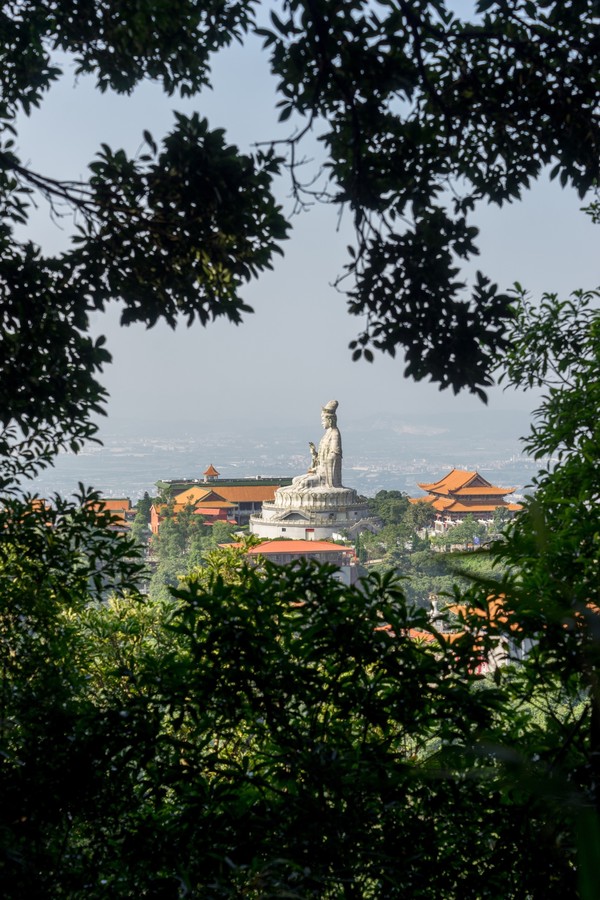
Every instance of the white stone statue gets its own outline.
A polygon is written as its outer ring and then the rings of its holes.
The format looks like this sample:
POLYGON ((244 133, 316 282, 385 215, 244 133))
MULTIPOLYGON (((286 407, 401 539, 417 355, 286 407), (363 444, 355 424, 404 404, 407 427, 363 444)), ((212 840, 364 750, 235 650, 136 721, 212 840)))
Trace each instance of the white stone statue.
POLYGON ((261 514, 251 517, 251 532, 261 537, 272 538, 282 537, 303 540, 317 540, 326 539, 351 527, 368 514, 367 504, 359 499, 356 491, 342 485, 342 444, 337 422, 338 401, 330 401, 322 408, 321 417, 324 432, 318 447, 309 441, 311 457, 308 472, 294 478, 291 484, 277 490, 272 502, 263 502, 261 514))
POLYGON ((285 488, 281 488, 280 491, 294 493, 314 490, 316 488, 342 488, 342 448, 341 437, 337 424, 336 412, 339 402, 334 400, 329 402, 322 408, 321 421, 325 431, 317 450, 312 442, 308 442, 311 453, 311 464, 307 473, 294 478, 292 484, 285 488))

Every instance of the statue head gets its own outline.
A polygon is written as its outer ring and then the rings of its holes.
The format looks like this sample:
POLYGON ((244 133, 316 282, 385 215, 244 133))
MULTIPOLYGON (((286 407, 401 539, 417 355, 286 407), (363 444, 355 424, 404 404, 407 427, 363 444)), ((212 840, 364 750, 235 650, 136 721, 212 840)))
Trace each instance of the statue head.
POLYGON ((335 426, 337 422, 337 417, 336 412, 338 405, 338 400, 331 400, 322 407, 322 412, 321 416, 323 422, 326 427, 330 426, 335 426))

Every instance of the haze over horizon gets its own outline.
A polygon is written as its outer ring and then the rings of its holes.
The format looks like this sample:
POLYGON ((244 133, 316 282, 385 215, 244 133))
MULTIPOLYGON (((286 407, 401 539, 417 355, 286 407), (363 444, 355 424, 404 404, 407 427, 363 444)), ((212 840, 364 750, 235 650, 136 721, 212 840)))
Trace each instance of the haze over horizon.
MULTIPOLYGON (((202 473, 212 462, 223 478, 291 476, 305 472, 309 459, 308 440, 318 441, 322 432, 316 415, 310 423, 276 424, 245 429, 233 421, 218 427, 214 420, 203 427, 195 421, 179 422, 179 427, 171 428, 165 422, 139 429, 131 420, 116 426, 107 422, 104 446, 90 445, 79 455, 62 454, 55 464, 27 487, 48 498, 54 493, 73 494, 79 482, 96 487, 107 496, 129 496, 134 502, 146 491, 153 495, 156 481, 174 479, 202 480, 202 473)), ((419 495, 418 481, 436 479, 453 467, 476 469, 495 483, 522 491, 535 474, 538 465, 523 456, 518 438, 527 431, 528 415, 525 411, 497 412, 486 428, 477 428, 478 413, 415 414, 398 417, 374 414, 366 418, 345 419, 340 408, 339 422, 344 449, 343 482, 368 497, 380 490, 401 490, 413 496, 419 495)))

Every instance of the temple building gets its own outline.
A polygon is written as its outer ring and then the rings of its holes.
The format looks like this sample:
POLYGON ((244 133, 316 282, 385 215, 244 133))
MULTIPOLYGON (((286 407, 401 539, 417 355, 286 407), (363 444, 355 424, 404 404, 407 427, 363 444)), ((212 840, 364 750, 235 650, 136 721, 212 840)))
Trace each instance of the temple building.
MULTIPOLYGON (((194 512, 202 516, 208 521, 226 520, 241 525, 247 525, 251 515, 260 512, 264 501, 273 500, 277 488, 290 483, 291 478, 240 478, 234 479, 222 478, 216 468, 212 464, 203 472, 203 480, 173 480, 157 482, 158 491, 169 497, 173 507, 172 512, 175 516, 190 504, 194 507, 194 512)), ((151 532, 157 534, 168 510, 168 504, 164 502, 151 507, 151 532)))
POLYGON ((258 560, 262 558, 277 565, 285 565, 302 560, 310 560, 322 563, 327 563, 336 567, 336 571, 333 577, 344 584, 351 585, 355 584, 361 576, 365 574, 365 570, 360 567, 353 548, 321 540, 277 540, 268 540, 248 549, 247 554, 250 559, 258 560))
POLYGON ((436 483, 418 483, 419 488, 427 492, 427 497, 411 498, 411 503, 429 503, 436 512, 435 530, 441 532, 471 515, 477 520, 487 524, 493 521, 496 510, 504 509, 511 515, 521 509, 521 504, 507 502, 505 496, 513 493, 515 488, 504 488, 493 485, 476 471, 467 471, 454 468, 436 483))
POLYGON ((102 498, 88 506, 101 514, 110 514, 112 523, 108 526, 109 530, 124 533, 129 532, 136 512, 132 505, 130 498, 102 498))
MULTIPOLYGON (((260 511, 265 500, 273 500, 278 484, 267 480, 253 479, 220 481, 217 488, 205 484, 192 486, 173 495, 171 513, 176 516, 191 504, 194 508, 194 513, 202 516, 209 521, 229 521, 241 525, 247 524, 251 515, 260 511)), ((151 530, 154 535, 159 533, 160 525, 168 511, 168 504, 162 503, 151 506, 151 530)))
POLYGON ((173 516, 175 518, 189 506, 193 506, 193 514, 201 516, 209 525, 216 521, 226 521, 239 524, 237 517, 239 513, 238 504, 225 499, 211 490, 200 490, 196 489, 194 493, 190 492, 184 496, 177 496, 170 505, 165 503, 153 504, 150 510, 150 529, 153 535, 159 535, 160 527, 165 518, 173 516))
POLYGON ((330 401, 322 409, 321 417, 324 434, 317 449, 313 443, 309 441, 310 463, 307 473, 294 477, 292 483, 277 490, 272 501, 263 502, 261 512, 250 517, 250 532, 262 538, 323 541, 346 531, 369 516, 368 504, 359 498, 356 491, 342 485, 342 447, 340 431, 337 426, 337 401, 330 401))
POLYGON ((216 469, 211 463, 208 468, 204 471, 203 476, 205 482, 210 482, 217 481, 219 477, 220 473, 216 469))

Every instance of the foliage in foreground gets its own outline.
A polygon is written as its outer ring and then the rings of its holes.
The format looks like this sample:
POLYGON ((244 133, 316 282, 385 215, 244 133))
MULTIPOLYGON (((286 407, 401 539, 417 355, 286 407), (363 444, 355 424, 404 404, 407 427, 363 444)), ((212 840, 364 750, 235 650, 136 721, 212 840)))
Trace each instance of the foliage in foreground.
MULTIPOLYGON (((3 672, 4 752, 2 779, 4 896, 87 897, 523 897, 563 895, 574 890, 573 802, 565 802, 563 772, 584 771, 585 738, 566 739, 588 709, 575 681, 566 687, 551 677, 534 691, 521 673, 494 680, 477 674, 484 638, 472 632, 449 646, 419 610, 407 606, 396 580, 372 575, 361 591, 338 584, 328 567, 250 568, 241 563, 237 580, 189 580, 169 605, 148 604, 133 596, 73 613, 52 597, 61 635, 49 632, 45 675, 60 675, 60 691, 52 680, 44 693, 31 682, 28 704, 19 697, 23 673, 3 672), (552 714, 552 728, 528 714, 536 705, 552 714), (409 637, 410 628, 432 635, 432 644, 409 637), (553 766, 553 791, 540 786, 553 766)), ((18 632, 4 616, 2 649, 10 654, 18 632)), ((20 632, 22 659, 31 659, 37 640, 20 632)))

